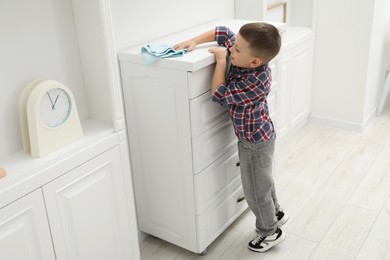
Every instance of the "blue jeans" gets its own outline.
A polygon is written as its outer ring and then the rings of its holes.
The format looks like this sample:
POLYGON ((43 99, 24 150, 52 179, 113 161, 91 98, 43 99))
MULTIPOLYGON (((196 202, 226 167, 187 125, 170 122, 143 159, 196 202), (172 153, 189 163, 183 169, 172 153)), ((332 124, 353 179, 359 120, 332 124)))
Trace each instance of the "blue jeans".
POLYGON ((256 217, 256 227, 262 236, 268 236, 274 234, 277 228, 277 221, 276 214, 279 210, 279 206, 276 195, 273 177, 272 176, 272 166, 275 143, 275 138, 267 141, 255 143, 244 140, 238 140, 238 150, 240 163, 241 177, 244 194, 249 207, 256 217))

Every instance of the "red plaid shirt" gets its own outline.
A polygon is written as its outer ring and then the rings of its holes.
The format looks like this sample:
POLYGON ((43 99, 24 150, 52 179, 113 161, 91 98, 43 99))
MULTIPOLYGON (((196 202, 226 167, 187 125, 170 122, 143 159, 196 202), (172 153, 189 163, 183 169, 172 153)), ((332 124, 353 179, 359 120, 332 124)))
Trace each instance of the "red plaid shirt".
MULTIPOLYGON (((232 120, 236 135, 239 139, 243 139, 252 142, 257 142, 266 141, 275 138, 275 130, 271 119, 269 113, 267 98, 270 91, 272 78, 269 66, 267 64, 253 69, 247 69, 238 67, 231 65, 229 69, 226 81, 217 88, 212 98, 213 101, 227 106, 232 120)), ((217 26, 215 35, 217 43, 228 48, 233 47, 235 40, 235 34, 224 26, 217 26)))

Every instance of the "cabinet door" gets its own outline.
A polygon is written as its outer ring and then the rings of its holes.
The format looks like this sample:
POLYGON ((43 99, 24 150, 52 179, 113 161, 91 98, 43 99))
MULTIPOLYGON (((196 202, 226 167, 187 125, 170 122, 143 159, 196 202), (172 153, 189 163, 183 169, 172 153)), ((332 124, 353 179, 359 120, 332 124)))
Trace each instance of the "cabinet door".
POLYGON ((0 210, 0 258, 6 260, 6 259, 19 260, 53 260, 55 257, 51 240, 49 227, 46 214, 41 190, 40 189, 33 192, 5 207, 0 210))
POLYGON ((277 128, 279 138, 282 139, 304 125, 308 120, 311 109, 311 95, 313 72, 313 40, 311 38, 300 45, 282 54, 278 61, 280 81, 280 96, 279 109, 280 113, 278 117, 277 128))
POLYGON ((278 112, 279 110, 278 118, 276 126, 277 133, 279 139, 283 139, 286 135, 289 129, 290 105, 290 86, 292 77, 291 76, 291 59, 288 53, 281 56, 278 62, 279 69, 278 69, 280 81, 279 92, 278 112))
POLYGON ((67 259, 101 260, 132 259, 128 249, 131 244, 129 237, 130 229, 128 224, 127 209, 124 190, 123 173, 121 165, 119 148, 116 147, 91 160, 44 186, 43 190, 56 254, 58 260, 67 259))
POLYGON ((197 246, 196 235, 196 230, 194 218, 195 213, 192 163, 190 117, 190 102, 188 96, 188 72, 163 68, 156 66, 149 66, 127 63, 122 63, 122 77, 132 169, 136 198, 139 229, 145 232, 190 250, 196 250, 197 246))
POLYGON ((292 82, 291 80, 290 120, 291 128, 299 127, 301 125, 307 122, 308 118, 311 108, 311 97, 313 66, 313 41, 309 41, 294 49, 292 53, 292 66, 291 70, 292 72, 291 76, 292 82))

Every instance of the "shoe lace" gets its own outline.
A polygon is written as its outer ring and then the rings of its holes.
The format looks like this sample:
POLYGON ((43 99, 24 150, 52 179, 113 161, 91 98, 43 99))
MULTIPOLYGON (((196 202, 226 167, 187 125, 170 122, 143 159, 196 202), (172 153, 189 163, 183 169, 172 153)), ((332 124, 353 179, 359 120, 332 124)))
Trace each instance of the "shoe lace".
POLYGON ((266 236, 263 236, 259 234, 256 238, 252 240, 252 244, 259 244, 263 242, 266 238, 266 236))

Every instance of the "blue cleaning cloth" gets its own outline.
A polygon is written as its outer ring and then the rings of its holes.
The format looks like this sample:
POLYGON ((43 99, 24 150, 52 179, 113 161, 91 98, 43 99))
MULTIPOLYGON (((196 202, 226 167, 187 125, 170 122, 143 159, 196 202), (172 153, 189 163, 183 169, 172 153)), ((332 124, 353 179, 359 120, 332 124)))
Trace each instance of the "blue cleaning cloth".
POLYGON ((164 45, 147 45, 142 47, 141 49, 141 53, 147 65, 149 65, 158 60, 163 58, 172 57, 176 57, 181 56, 189 51, 187 49, 175 50, 172 46, 162 44, 164 45))

